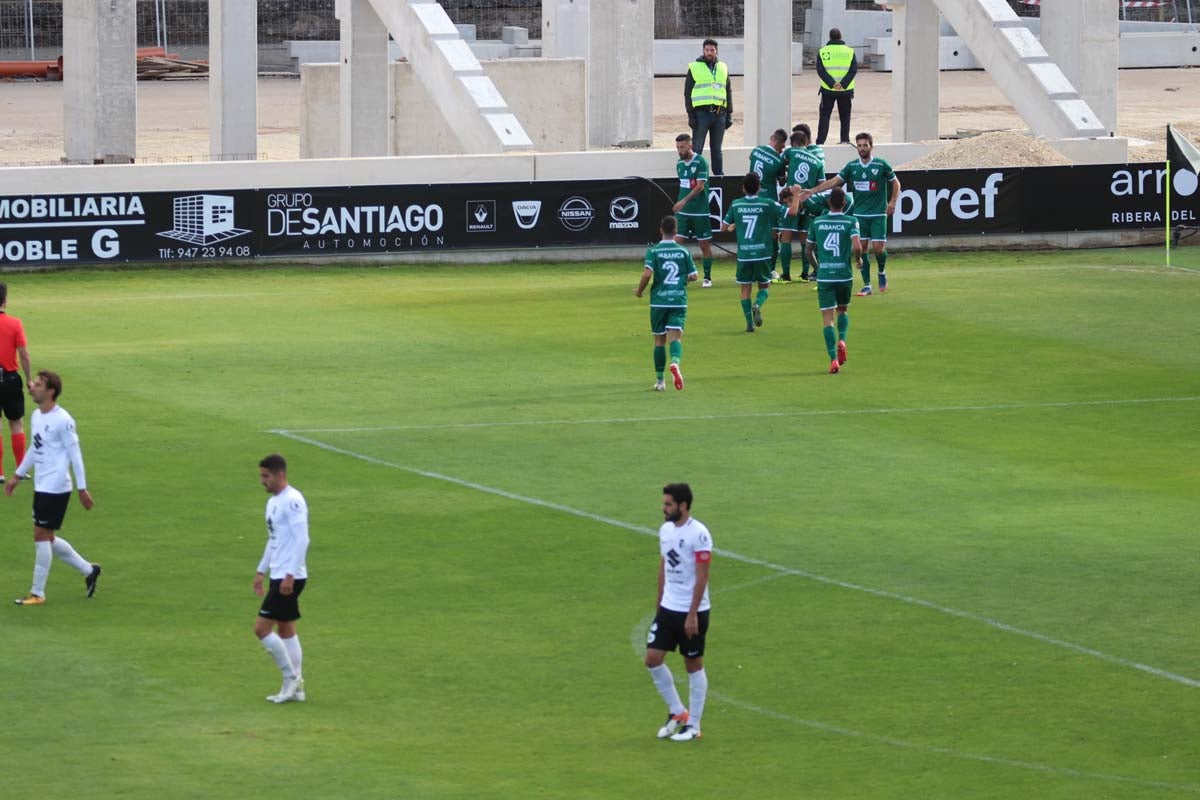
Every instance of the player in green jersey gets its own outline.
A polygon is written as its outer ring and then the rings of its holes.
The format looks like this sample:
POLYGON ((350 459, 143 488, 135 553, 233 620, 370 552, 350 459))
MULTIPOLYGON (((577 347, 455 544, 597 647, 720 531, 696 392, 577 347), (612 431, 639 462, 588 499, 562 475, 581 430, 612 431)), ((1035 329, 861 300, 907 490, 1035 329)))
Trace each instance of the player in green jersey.
MULTIPOLYGON (((854 216, 859 220, 862 241, 869 242, 877 258, 880 291, 887 292, 886 264, 887 260, 886 244, 888 231, 888 221, 894 212, 902 187, 890 164, 884 160, 872 157, 873 137, 868 133, 860 133, 855 137, 859 158, 848 163, 838 175, 822 183, 810 191, 815 192, 836 186, 847 186, 854 194, 854 216)), ((866 296, 872 295, 868 247, 864 247, 860 270, 864 285, 857 295, 866 296)))
POLYGON ((794 212, 776 201, 759 196, 761 185, 756 173, 750 171, 743 179, 744 197, 734 200, 726 214, 722 228, 724 232, 736 231, 738 248, 736 280, 741 290, 741 305, 747 325, 746 332, 752 333, 763 324, 761 309, 769 295, 768 289, 771 281, 769 265, 774 237, 773 232, 781 217, 794 212), (758 283, 758 293, 752 305, 750 298, 751 286, 758 283))
POLYGON ((680 365, 682 351, 681 340, 687 312, 687 283, 697 279, 697 271, 690 252, 676 241, 677 226, 675 216, 666 216, 660 223, 661 241, 647 250, 641 280, 634 294, 640 298, 649 283, 650 291, 651 331, 654 338, 654 364, 657 378, 653 389, 657 391, 665 391, 664 374, 667 358, 666 348, 669 342, 671 363, 669 367, 676 390, 681 390, 685 387, 680 365))
POLYGON ((682 132, 676 138, 677 153, 679 157, 677 164, 677 177, 679 181, 678 201, 672 206, 676 216, 678 234, 675 239, 678 244, 685 244, 689 237, 698 240, 702 255, 704 275, 703 288, 711 287, 712 251, 712 229, 707 188, 708 176, 708 165, 703 156, 693 152, 691 135, 682 132))
MULTIPOLYGON (((798 125, 791 135, 791 145, 784 153, 787 160, 786 182, 788 186, 804 189, 818 185, 825 178, 825 165, 822 147, 819 153, 812 150, 806 125, 798 125)), ((781 233, 781 253, 783 264, 783 280, 790 281, 790 266, 793 253, 791 242, 792 237, 798 234, 800 243, 802 266, 801 281, 809 281, 810 265, 806 246, 808 217, 802 207, 800 213, 783 226, 781 233)))
POLYGON ((845 192, 839 188, 833 188, 828 197, 829 212, 813 220, 809 228, 808 248, 817 267, 816 275, 819 306, 822 314, 824 339, 830 360, 829 372, 836 375, 847 360, 846 338, 849 326, 848 308, 850 301, 853 279, 852 264, 856 263, 862 250, 857 218, 845 214, 845 192), (836 313, 836 335, 834 329, 836 313))
MULTIPOLYGON (((769 145, 759 145, 752 150, 749 160, 751 170, 758 175, 760 183, 759 197, 771 200, 777 199, 780 186, 783 182, 786 162, 782 154, 788 139, 788 133, 782 129, 776 129, 769 138, 769 145)), ((779 241, 772 239, 771 277, 775 278, 776 274, 775 269, 780 253, 779 241)))

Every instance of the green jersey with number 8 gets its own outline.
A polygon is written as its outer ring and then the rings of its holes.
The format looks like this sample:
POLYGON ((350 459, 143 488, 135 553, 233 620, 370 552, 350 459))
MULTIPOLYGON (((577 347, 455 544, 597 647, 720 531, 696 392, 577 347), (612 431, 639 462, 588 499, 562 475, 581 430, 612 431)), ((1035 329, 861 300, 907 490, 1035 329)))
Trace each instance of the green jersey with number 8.
POLYGON ((693 259, 687 248, 670 241, 664 241, 649 247, 645 257, 645 267, 653 272, 653 277, 650 292, 650 307, 687 308, 687 284, 689 275, 697 273, 693 259))
POLYGON ((788 186, 798 186, 802 188, 813 188, 825 180, 825 163, 823 155, 804 147, 789 147, 785 152, 787 163, 786 181, 788 186))
POLYGON ((852 281, 853 240, 859 237, 859 225, 856 219, 841 212, 830 212, 815 219, 809 226, 808 241, 814 244, 819 267, 817 278, 818 282, 839 282, 852 281))

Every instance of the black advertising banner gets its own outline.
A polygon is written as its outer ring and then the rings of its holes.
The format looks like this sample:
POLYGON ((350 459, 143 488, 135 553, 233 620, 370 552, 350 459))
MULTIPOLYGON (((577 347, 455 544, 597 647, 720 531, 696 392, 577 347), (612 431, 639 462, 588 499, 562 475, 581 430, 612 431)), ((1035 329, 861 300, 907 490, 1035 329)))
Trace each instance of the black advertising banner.
MULTIPOLYGON (((659 220, 670 212, 679 190, 675 178, 624 178, 612 180, 127 193, 0 197, 0 266, 61 266, 76 263, 220 261, 262 257, 349 257, 374 254, 552 247, 644 246, 657 240, 659 220)), ((1140 229, 1164 227, 1166 168, 1163 162, 1142 164, 898 172, 903 188, 891 221, 891 238, 1140 229)), ((1200 177, 1182 157, 1172 174, 1172 223, 1195 227, 1200 219, 1200 177)), ((712 178, 708 187, 709 206, 715 232, 732 201, 741 195, 741 175, 712 178)), ((727 243, 731 237, 717 233, 716 239, 727 243)))
POLYGON ((1200 150, 1172 126, 1168 124, 1167 145, 1167 158, 1170 164, 1172 190, 1172 222, 1189 227, 1195 227, 1199 224, 1197 218, 1200 214, 1200 168, 1200 150))
POLYGON ((69 265, 73 263, 117 262, 165 262, 190 260, 251 258, 258 254, 251 218, 254 208, 255 192, 249 189, 229 192, 145 193, 0 197, 0 267, 21 264, 69 265))
POLYGON ((547 246, 640 245, 652 240, 657 226, 648 221, 648 184, 636 178, 610 181, 596 181, 354 187, 330 187, 299 190, 260 191, 260 253, 267 256, 321 256, 478 249, 527 248, 547 246))

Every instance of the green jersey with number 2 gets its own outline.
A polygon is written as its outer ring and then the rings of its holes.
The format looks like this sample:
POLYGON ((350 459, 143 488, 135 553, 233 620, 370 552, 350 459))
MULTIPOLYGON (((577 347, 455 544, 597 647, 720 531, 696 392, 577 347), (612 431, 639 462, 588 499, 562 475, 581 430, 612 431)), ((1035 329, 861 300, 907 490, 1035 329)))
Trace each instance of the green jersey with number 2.
POLYGON ((687 288, 688 276, 697 272, 693 259, 687 248, 670 241, 663 241, 648 248, 645 257, 645 267, 653 272, 650 294, 650 307, 687 307, 687 288))

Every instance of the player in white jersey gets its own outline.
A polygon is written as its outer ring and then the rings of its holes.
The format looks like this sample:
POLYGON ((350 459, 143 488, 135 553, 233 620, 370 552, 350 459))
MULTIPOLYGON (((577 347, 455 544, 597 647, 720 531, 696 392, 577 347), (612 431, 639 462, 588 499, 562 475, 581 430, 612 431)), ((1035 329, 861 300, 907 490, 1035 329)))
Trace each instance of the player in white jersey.
POLYGON ((309 543, 308 509, 304 496, 288 483, 286 461, 281 455, 273 454, 262 459, 259 464, 260 481, 271 497, 267 500, 265 515, 268 539, 253 582, 253 588, 257 596, 264 596, 264 578, 269 572, 270 580, 254 629, 255 634, 276 662, 283 676, 283 685, 278 693, 267 697, 268 702, 306 701, 302 671, 302 652, 295 624, 300 617, 298 599, 307 582, 306 556, 309 543))
POLYGON ((687 483, 674 483, 663 486, 663 513, 666 521, 660 528, 660 562, 658 574, 658 595, 656 615, 648 635, 645 662, 657 689, 668 707, 668 718, 658 732, 658 739, 670 737, 673 741, 691 741, 701 738, 701 723, 707 692, 707 679, 703 662, 710 607, 708 589, 713 543, 708 529, 690 515, 693 495, 687 483), (664 663, 666 653, 679 647, 689 678, 690 712, 681 702, 670 670, 664 663))
POLYGON ((93 596, 102 567, 81 557, 66 540, 58 536, 73 489, 70 472, 73 471, 81 504, 89 511, 95 503, 86 487, 86 477, 74 418, 56 402, 62 391, 62 380, 56 372, 43 370, 37 374, 30 386, 30 393, 37 406, 31 418, 32 447, 28 448, 14 474, 5 484, 5 494, 11 497, 20 480, 27 478, 31 468, 34 474, 33 522, 34 526, 35 562, 32 585, 29 594, 13 602, 27 607, 45 603, 45 587, 54 555, 79 570, 84 577, 87 598, 93 596))

